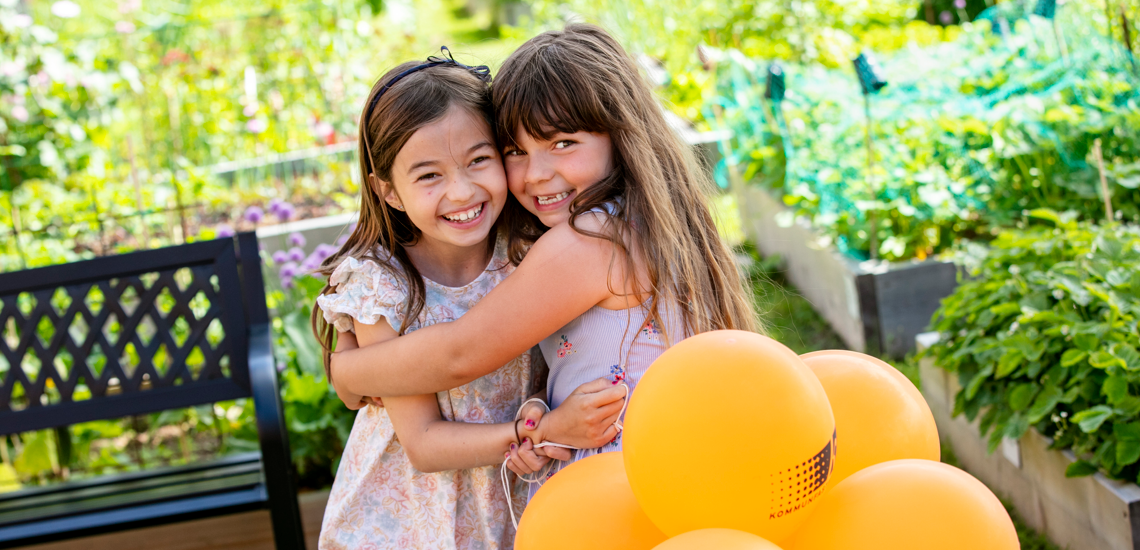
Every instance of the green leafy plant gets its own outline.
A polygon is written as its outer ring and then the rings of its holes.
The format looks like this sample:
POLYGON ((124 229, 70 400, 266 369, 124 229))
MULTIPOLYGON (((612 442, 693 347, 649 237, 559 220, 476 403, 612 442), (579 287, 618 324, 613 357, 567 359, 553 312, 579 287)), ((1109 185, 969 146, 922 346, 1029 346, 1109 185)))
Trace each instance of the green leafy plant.
POLYGON ((977 419, 992 452, 1004 438, 1018 438, 1031 427, 1054 439, 1053 448, 1072 448, 1081 459, 1069 467, 1068 475, 1088 475, 1100 469, 1112 477, 1136 481, 1140 470, 1140 334, 1140 271, 1140 227, 1114 224, 1100 226, 1074 221, 1074 216, 1040 209, 1030 215, 1047 223, 1001 232, 984 252, 962 253, 970 275, 942 305, 932 324, 943 338, 928 351, 938 366, 957 374, 962 389, 955 397, 954 413, 977 419))
POLYGON ((1105 24, 1103 12, 1084 4, 1066 5, 1062 24, 1069 44, 1062 54, 1047 20, 1023 13, 1024 5, 988 13, 1011 27, 1004 35, 996 32, 1001 24, 988 19, 965 28, 954 40, 883 56, 883 72, 890 84, 871 99, 872 124, 868 133, 863 98, 853 71, 808 65, 785 65, 788 95, 779 107, 763 99, 767 62, 731 51, 719 54, 718 96, 712 107, 719 125, 736 134, 727 162, 745 180, 770 189, 792 207, 791 217, 808 219, 833 245, 859 259, 919 260, 945 251, 961 238, 988 239, 997 228, 1013 226, 1026 209, 1045 208, 1076 211, 1086 220, 1104 218, 1100 166, 1118 220, 1140 221, 1140 113, 1140 85, 1119 45, 1098 30, 1105 24))

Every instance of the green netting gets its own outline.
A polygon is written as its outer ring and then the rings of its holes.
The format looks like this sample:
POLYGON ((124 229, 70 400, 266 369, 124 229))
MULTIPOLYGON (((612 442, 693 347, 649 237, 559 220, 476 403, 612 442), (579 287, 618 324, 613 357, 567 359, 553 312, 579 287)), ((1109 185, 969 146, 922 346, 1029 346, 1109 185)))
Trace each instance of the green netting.
POLYGON ((1019 223, 1030 209, 1072 210, 1085 219, 1104 219, 1105 213, 1094 143, 1099 140, 1115 219, 1140 222, 1140 84, 1136 59, 1107 33, 1108 21, 1096 5, 1073 2, 1059 7, 1054 20, 1033 14, 1038 2, 1006 2, 986 11, 953 42, 902 50, 880 61, 889 86, 871 97, 873 164, 868 168, 864 98, 853 69, 834 70, 815 66, 785 66, 787 96, 781 104, 763 99, 769 63, 729 51, 719 52, 717 98, 706 108, 706 117, 735 135, 717 172, 719 184, 727 186, 731 175, 781 194, 795 216, 805 217, 840 249, 858 258, 909 259, 937 254, 961 238, 985 238, 997 227, 1019 223))

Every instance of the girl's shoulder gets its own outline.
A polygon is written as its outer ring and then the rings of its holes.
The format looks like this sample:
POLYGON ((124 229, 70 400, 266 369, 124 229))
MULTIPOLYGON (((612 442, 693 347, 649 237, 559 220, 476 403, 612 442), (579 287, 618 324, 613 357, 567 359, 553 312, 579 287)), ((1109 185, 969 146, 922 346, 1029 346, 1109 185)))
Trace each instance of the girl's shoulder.
POLYGON ((329 284, 333 292, 318 297, 317 302, 326 320, 340 331, 352 331, 353 320, 366 324, 375 324, 383 316, 396 329, 402 322, 402 313, 408 294, 408 287, 399 272, 396 262, 384 249, 378 247, 370 254, 355 256, 345 256, 329 277, 329 284))

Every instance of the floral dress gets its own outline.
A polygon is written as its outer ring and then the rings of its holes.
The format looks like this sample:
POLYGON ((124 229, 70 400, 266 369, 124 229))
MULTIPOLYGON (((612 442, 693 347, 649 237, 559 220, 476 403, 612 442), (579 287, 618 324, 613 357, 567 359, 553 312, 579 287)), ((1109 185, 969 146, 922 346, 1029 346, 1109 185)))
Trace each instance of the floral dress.
MULTIPOLYGON (((498 466, 422 474, 412 466, 395 433, 386 408, 367 406, 359 411, 340 463, 324 515, 319 542, 320 549, 413 549, 504 550, 512 548, 514 535, 503 490, 500 484, 498 466)), ((389 322, 397 331, 404 322, 403 310, 408 292, 393 270, 386 269, 372 260, 346 257, 329 278, 337 291, 317 299, 326 320, 341 331, 353 331, 352 320, 367 324, 389 322)), ((525 397, 530 375, 530 357, 524 354, 494 372, 461 387, 436 394, 443 419, 472 423, 510 423, 525 397)), ((422 314, 409 325, 409 332, 428 325, 456 320, 514 270, 506 259, 505 242, 500 239, 487 270, 464 287, 446 287, 425 278, 426 302, 422 314)), ((517 511, 524 502, 518 497, 513 505, 517 511)), ((520 485, 511 494, 526 495, 520 485)), ((381 249, 376 257, 386 257, 381 249)))

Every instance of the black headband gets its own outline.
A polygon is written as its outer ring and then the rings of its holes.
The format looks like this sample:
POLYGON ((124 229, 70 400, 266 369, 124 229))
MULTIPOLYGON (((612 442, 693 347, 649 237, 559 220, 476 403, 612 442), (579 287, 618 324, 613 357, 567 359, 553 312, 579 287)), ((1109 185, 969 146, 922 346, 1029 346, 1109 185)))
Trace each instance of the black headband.
POLYGON ((369 103, 363 117, 362 122, 369 120, 372 111, 383 94, 400 80, 406 76, 427 68, 443 65, 452 65, 469 70, 477 77, 484 82, 491 82, 490 70, 486 65, 470 66, 459 63, 453 59, 451 52, 447 46, 441 46, 441 53, 447 57, 429 56, 426 62, 403 71, 394 77, 378 91, 369 103))

